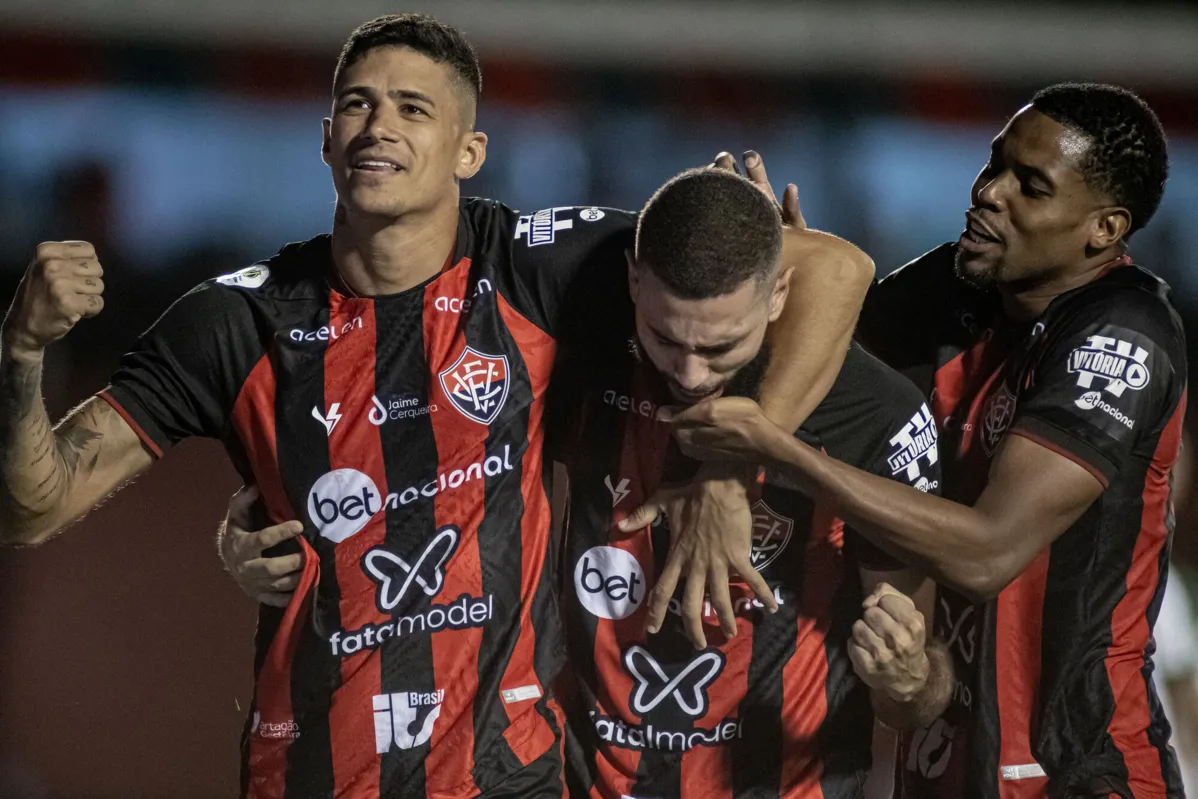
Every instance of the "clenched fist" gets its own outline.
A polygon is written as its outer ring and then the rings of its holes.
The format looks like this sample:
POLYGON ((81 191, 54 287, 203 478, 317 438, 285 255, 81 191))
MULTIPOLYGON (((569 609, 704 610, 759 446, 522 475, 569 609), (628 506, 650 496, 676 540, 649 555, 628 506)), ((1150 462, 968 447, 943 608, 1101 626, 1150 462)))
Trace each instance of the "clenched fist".
POLYGON ((863 602, 863 618, 855 622, 848 646, 848 653, 859 678, 871 688, 884 691, 896 702, 911 701, 927 684, 931 669, 927 649, 924 618, 911 599, 884 582, 863 602))
POLYGON ((15 353, 37 355, 53 342, 65 336, 82 318, 96 316, 103 308, 103 272, 92 244, 80 241, 43 242, 38 245, 35 256, 19 286, 15 297, 3 324, 3 347, 15 353))

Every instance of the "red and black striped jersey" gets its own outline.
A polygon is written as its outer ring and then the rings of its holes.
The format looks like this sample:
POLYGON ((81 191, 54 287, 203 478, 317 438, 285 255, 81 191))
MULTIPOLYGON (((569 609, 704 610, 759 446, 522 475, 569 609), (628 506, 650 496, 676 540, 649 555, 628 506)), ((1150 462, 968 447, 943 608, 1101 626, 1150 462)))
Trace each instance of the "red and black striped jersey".
MULTIPOLYGON (((550 576, 554 567, 542 450, 545 395, 574 273, 592 263, 591 252, 557 250, 552 263, 535 257, 542 247, 604 212, 593 209, 552 209, 525 216, 487 200, 463 200, 455 249, 442 272, 407 292, 371 298, 349 297, 329 287, 333 266, 328 235, 286 247, 269 260, 202 284, 179 300, 136 344, 103 394, 157 454, 189 435, 221 439, 243 477, 259 486, 271 523, 300 518, 306 562, 303 583, 285 612, 262 607, 257 640, 255 702, 243 745, 243 793, 253 798, 561 796, 561 719, 548 690, 565 654, 550 576)), ((612 213, 607 229, 630 247, 635 217, 612 213)), ((618 248, 609 268, 625 269, 618 248)))
POLYGON ((858 333, 869 347, 926 391, 940 434, 945 497, 971 505, 985 487, 991 458, 1005 435, 1023 435, 1087 468, 1105 488, 1099 499, 992 602, 974 605, 942 587, 934 628, 953 653, 958 682, 951 707, 939 720, 906 739, 900 767, 905 797, 1058 797, 1106 781, 1113 795, 1143 797, 1181 797, 1181 786, 1165 720, 1152 682, 1152 629, 1162 598, 1173 526, 1169 474, 1179 448, 1185 404, 1186 365, 1183 329, 1162 281, 1124 258, 1116 261, 1095 281, 1057 297, 1039 319, 1020 325, 1004 316, 997 291, 974 288, 954 275, 954 245, 943 245, 879 282, 867 298, 858 333))
MULTIPOLYGON (((859 565, 888 571, 898 566, 801 494, 783 474, 768 471, 752 497, 753 563, 773 589, 780 611, 769 615, 742 583, 732 585, 739 634, 726 640, 709 607, 705 610, 708 647, 698 652, 683 634, 677 596, 659 633, 645 634, 646 598, 665 562, 669 540, 668 522, 625 535, 614 525, 661 487, 691 476, 696 465, 684 458, 655 414, 660 404, 672 402, 658 374, 627 345, 633 329, 627 309, 609 315, 625 322, 604 346, 594 339, 585 357, 570 358, 564 405, 562 444, 552 450, 568 467, 570 490, 562 573, 569 660, 567 763, 571 795, 608 799, 656 799, 758 797, 859 797, 869 765, 873 717, 868 690, 855 676, 845 647, 863 600, 859 565)), ((935 428, 921 394, 909 381, 854 345, 832 390, 797 435, 803 440, 865 470, 934 491, 940 478, 935 428)))

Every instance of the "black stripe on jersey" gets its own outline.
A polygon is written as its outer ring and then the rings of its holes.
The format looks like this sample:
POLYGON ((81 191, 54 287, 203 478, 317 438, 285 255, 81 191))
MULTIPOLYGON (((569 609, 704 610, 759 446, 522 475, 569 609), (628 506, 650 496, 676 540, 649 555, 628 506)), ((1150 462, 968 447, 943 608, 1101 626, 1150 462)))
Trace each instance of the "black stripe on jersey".
POLYGON ((777 799, 780 790, 782 747, 785 736, 782 716, 785 689, 784 668, 796 651, 797 628, 806 578, 805 563, 806 546, 814 511, 813 503, 807 498, 788 492, 778 492, 777 499, 767 484, 762 497, 771 507, 782 509, 795 520, 796 527, 791 544, 783 550, 775 572, 787 572, 794 585, 793 593, 789 591, 775 614, 760 613, 754 621, 752 650, 747 679, 747 690, 738 710, 743 737, 732 742, 732 774, 733 796, 757 799, 777 799))
MULTIPOLYGON (((859 617, 863 593, 858 564, 849 562, 829 604, 830 624, 824 635, 824 643, 827 672, 825 679, 826 703, 826 717, 816 736, 823 772, 819 783, 824 799, 854 799, 861 795, 862 781, 870 765, 870 747, 858 743, 872 740, 873 714, 869 691, 858 681, 847 653, 847 645, 852 635, 852 626, 859 617)), ((846 537, 854 534, 846 530, 846 537)))
MULTIPOLYGON (((279 338, 272 353, 276 378, 275 409, 278 466, 283 485, 293 489, 289 497, 292 508, 305 525, 305 536, 321 558, 321 576, 309 618, 304 623, 291 665, 291 698, 295 721, 302 733, 287 749, 286 795, 288 799, 332 794, 334 783, 329 718, 330 699, 341 683, 339 664, 328 647, 327 634, 340 628, 339 593, 334 562, 334 543, 319 535, 307 514, 308 496, 293 493, 298 487, 307 492, 331 467, 326 430, 311 417, 312 408, 325 409, 324 346, 296 345, 279 338)), ((308 329, 319 329, 330 324, 327 299, 318 313, 304 323, 308 329)))
MULTIPOLYGON (((476 533, 483 596, 493 593, 496 608, 495 619, 483 627, 477 660, 478 686, 474 702, 474 764, 471 775, 476 785, 481 789, 524 767, 503 735, 508 718, 501 694, 501 682, 520 636, 521 580, 512 577, 522 574, 524 498, 522 488, 524 453, 528 445, 529 406, 532 401, 530 378, 522 354, 502 318, 497 304, 493 312, 469 314, 466 324, 466 343, 484 353, 508 353, 508 393, 500 424, 489 425, 485 451, 502 452, 505 445, 510 446, 512 470, 484 483, 484 514, 476 533)), ((480 265, 473 265, 470 286, 476 285, 480 265)))
MULTIPOLYGON (((396 364, 425 364, 423 291, 416 291, 375 302, 375 393, 379 398, 418 397, 430 403, 427 369, 399 369, 396 364)), ((439 473, 439 458, 431 413, 395 421, 387 420, 378 428, 388 490, 392 494, 439 473)), ((437 690, 431 632, 408 636, 401 644, 379 647, 381 693, 416 692, 431 693, 437 690)), ((437 527, 435 499, 424 499, 386 509, 385 549, 415 563, 437 527)), ((431 741, 408 749, 393 746, 381 756, 379 795, 384 796, 425 796, 425 760, 431 747, 431 741)), ((403 599, 402 614, 413 615, 426 611, 436 597, 430 597, 421 591, 412 591, 403 599)))
MULTIPOLYGON (((1172 730, 1166 716, 1152 677, 1154 666, 1150 658, 1155 651, 1155 640, 1150 637, 1144 665, 1141 670, 1148 699, 1151 724, 1147 732, 1150 743, 1158 749, 1161 770, 1168 796, 1182 796, 1184 789, 1181 778, 1181 767, 1176 752, 1169 743, 1172 730)), ((1155 628, 1166 589, 1171 545, 1175 527, 1173 503, 1171 498, 1167 508, 1165 521, 1168 532, 1168 542, 1160 551, 1157 562, 1158 583, 1147 612, 1150 627, 1155 628)), ((1170 478, 1170 493, 1172 497, 1172 472, 1170 478)))
MULTIPOLYGON (((564 597, 562 610, 568 652, 573 653, 568 669, 562 673, 561 682, 568 683, 562 690, 567 720, 567 776, 571 796, 586 797, 595 784, 597 770, 596 755, 603 745, 589 715, 597 706, 587 691, 601 683, 594 658, 598 618, 586 610, 574 594, 577 590, 573 571, 591 544, 605 543, 574 540, 570 531, 576 518, 579 530, 611 530, 613 521, 613 505, 607 492, 596 490, 610 467, 619 470, 624 446, 624 418, 616 430, 596 422, 602 417, 590 405, 600 401, 604 387, 587 380, 576 361, 567 363, 554 373, 551 413, 568 425, 583 419, 582 430, 572 426, 563 429, 564 441, 561 456, 567 464, 569 473, 569 501, 561 546, 563 557, 561 566, 564 597)), ((632 385, 633 360, 623 358, 596 372, 612 376, 611 387, 632 385)))

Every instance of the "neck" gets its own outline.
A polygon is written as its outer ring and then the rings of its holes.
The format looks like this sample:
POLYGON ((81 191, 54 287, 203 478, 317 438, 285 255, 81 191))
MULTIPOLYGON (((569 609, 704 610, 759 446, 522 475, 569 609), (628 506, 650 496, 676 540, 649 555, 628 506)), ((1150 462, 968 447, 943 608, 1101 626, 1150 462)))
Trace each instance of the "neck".
POLYGON ((1020 282, 1000 285, 999 290, 1002 297, 1004 311, 1010 317, 1018 321, 1029 321, 1041 316, 1055 298, 1069 291, 1094 281, 1118 259, 1125 255, 1121 249, 1111 248, 1089 258, 1075 267, 1061 270, 1049 277, 1034 283, 1020 282))
POLYGON ((455 244, 459 218, 457 197, 453 196, 430 210, 408 213, 393 219, 379 220, 375 218, 356 217, 338 205, 332 235, 332 254, 338 276, 352 293, 362 296, 378 296, 399 293, 418 285, 438 273, 443 267, 455 244))

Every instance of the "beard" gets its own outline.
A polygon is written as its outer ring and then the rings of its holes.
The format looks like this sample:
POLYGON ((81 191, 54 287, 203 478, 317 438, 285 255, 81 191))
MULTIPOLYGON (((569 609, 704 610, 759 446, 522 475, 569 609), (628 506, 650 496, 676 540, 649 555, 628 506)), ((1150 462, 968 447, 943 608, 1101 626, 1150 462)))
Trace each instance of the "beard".
POLYGON ((725 385, 722 396, 730 396, 745 397, 759 402, 760 388, 771 358, 771 345, 766 339, 752 360, 738 370, 725 385))
MULTIPOLYGON (((733 374, 721 387, 720 397, 732 396, 745 397, 758 401, 761 386, 771 358, 772 350, 768 340, 763 340, 761 347, 753 358, 733 374)), ((667 388, 670 384, 668 377, 657 368, 650 359, 646 357, 638 338, 635 334, 627 340, 628 351, 635 361, 649 366, 660 389, 669 393, 667 388)))
POLYGON ((957 247, 954 256, 954 269, 958 278, 976 288, 985 289, 995 286, 998 282, 999 262, 990 260, 970 260, 970 254, 957 247))

